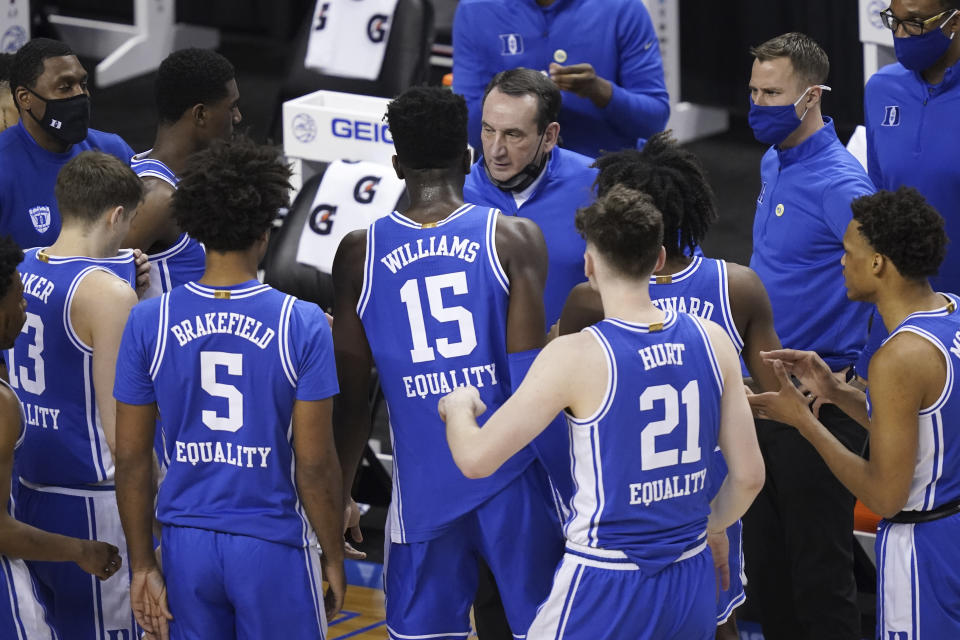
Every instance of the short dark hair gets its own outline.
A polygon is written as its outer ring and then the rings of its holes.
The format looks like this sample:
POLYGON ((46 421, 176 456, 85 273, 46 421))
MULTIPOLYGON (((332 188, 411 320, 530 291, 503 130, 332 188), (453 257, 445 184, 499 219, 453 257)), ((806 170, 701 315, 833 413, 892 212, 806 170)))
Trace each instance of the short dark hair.
POLYGON ((903 277, 911 279, 921 279, 936 275, 945 257, 948 239, 944 229, 944 220, 934 207, 913 187, 901 187, 895 192, 881 190, 876 193, 855 199, 852 203, 853 218, 859 225, 859 232, 876 251, 890 259, 903 277))
POLYGON ((206 249, 220 252, 241 251, 248 249, 270 228, 280 209, 288 205, 291 170, 282 159, 280 149, 259 145, 246 136, 238 136, 231 140, 218 140, 206 149, 191 155, 172 199, 172 216, 182 230, 206 245, 206 249))
POLYGON ((160 65, 155 86, 157 108, 160 121, 166 123, 176 122, 189 109, 198 104, 209 104, 225 98, 229 95, 226 86, 229 81, 235 79, 235 68, 225 57, 210 49, 189 48, 176 51, 167 56, 160 65))
POLYGON ((75 55, 72 49, 63 42, 47 38, 34 38, 26 43, 15 53, 10 66, 9 74, 10 90, 18 107, 15 93, 17 88, 21 86, 32 89, 44 70, 44 61, 49 58, 75 55))
POLYGON ((784 57, 788 57, 795 72, 807 85, 821 84, 825 83, 829 74, 829 60, 823 49, 811 38, 804 33, 792 32, 778 36, 750 49, 751 55, 762 62, 784 57))
POLYGON ((505 95, 517 97, 528 95, 533 95, 537 100, 538 105, 537 122, 537 133, 542 133, 549 124, 558 120, 562 101, 562 94, 556 85, 546 76, 538 71, 521 67, 498 72, 486 86, 483 99, 484 104, 488 94, 495 88, 505 95))
POLYGON ((10 235, 0 236, 0 298, 2 298, 7 294, 11 277, 16 270, 17 265, 23 260, 23 252, 15 240, 10 235))
POLYGON ((663 241, 663 223, 662 216, 649 195, 620 185, 616 185, 592 204, 577 211, 575 221, 577 230, 587 242, 595 246, 618 272, 629 277, 647 277, 654 269, 663 241))
POLYGON ((451 168, 461 160, 467 147, 467 107, 463 97, 444 88, 420 86, 406 90, 387 105, 387 118, 399 162, 406 167, 417 170, 451 168))
POLYGON ((603 196, 618 184, 651 195, 654 204, 662 215, 667 254, 673 258, 689 253, 702 242, 712 224, 718 218, 716 197, 707 179, 705 170, 696 155, 680 146, 669 130, 656 134, 648 140, 642 150, 631 149, 608 153, 599 157, 593 165, 600 170, 595 183, 598 196, 603 196))
POLYGON ((10 77, 10 72, 14 57, 14 53, 0 53, 0 83, 8 82, 10 77))
POLYGON ((88 150, 80 153, 65 164, 59 172, 54 190, 58 206, 63 220, 90 224, 96 221, 107 210, 122 205, 127 212, 134 211, 143 198, 143 183, 127 164, 112 155, 98 151, 88 150))

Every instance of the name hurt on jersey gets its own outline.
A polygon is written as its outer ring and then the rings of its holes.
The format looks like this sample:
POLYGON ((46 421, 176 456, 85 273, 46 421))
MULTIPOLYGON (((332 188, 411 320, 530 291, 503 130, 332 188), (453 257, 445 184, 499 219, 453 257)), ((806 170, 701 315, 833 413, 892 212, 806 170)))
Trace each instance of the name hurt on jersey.
POLYGON ((256 466, 267 469, 267 459, 271 451, 271 447, 255 447, 239 445, 235 446, 229 442, 225 443, 208 441, 204 442, 189 442, 175 441, 175 460, 195 466, 200 463, 217 463, 246 468, 252 468, 256 466))
POLYGON ((435 256, 455 257, 470 263, 475 261, 480 249, 480 243, 454 235, 450 241, 445 234, 417 240, 415 250, 409 242, 403 244, 381 258, 381 262, 394 274, 404 267, 423 258, 435 256))
POLYGON ((407 398, 413 398, 419 396, 422 400, 429 396, 445 395, 460 386, 472 385, 478 388, 482 388, 487 384, 494 386, 498 384, 495 363, 468 367, 402 377, 407 398))
POLYGON ((686 496, 701 491, 705 485, 707 468, 696 472, 672 476, 651 481, 629 484, 630 504, 649 506, 654 503, 665 500, 686 496))

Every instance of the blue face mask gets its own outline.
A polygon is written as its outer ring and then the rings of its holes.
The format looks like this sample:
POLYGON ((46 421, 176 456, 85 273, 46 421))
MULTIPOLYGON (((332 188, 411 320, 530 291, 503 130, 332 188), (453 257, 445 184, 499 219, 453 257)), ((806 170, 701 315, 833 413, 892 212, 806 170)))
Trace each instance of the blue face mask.
POLYGON ((792 105, 772 106, 761 106, 754 103, 752 97, 748 121, 756 139, 760 142, 771 145, 778 145, 785 141, 800 125, 807 112, 805 109, 803 116, 798 117, 796 113, 796 106, 807 94, 812 88, 817 87, 829 91, 830 87, 823 85, 815 85, 806 89, 800 97, 792 105))
POLYGON ((939 27, 921 35, 898 38, 894 37, 895 53, 898 61, 907 69, 920 72, 931 67, 946 54, 955 33, 948 37, 942 31, 943 26, 955 16, 957 12, 956 9, 948 18, 941 23, 939 27))

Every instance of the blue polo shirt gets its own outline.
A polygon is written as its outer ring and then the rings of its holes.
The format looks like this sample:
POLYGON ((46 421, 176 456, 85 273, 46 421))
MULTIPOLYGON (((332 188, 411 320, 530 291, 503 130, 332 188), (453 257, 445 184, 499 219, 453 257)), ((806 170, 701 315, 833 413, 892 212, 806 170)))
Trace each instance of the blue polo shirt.
POLYGON ((39 146, 24 127, 22 121, 0 133, 0 233, 11 235, 22 248, 52 245, 60 233, 61 219, 54 192, 57 176, 61 168, 71 159, 85 150, 98 150, 114 155, 128 165, 134 152, 119 135, 89 129, 85 140, 72 146, 64 153, 51 152, 39 146))
POLYGON ((482 99, 485 87, 497 72, 518 67, 525 67, 546 72, 552 61, 566 66, 590 62, 598 76, 613 83, 613 95, 607 106, 600 110, 588 99, 564 91, 560 119, 563 147, 596 158, 602 150, 611 151, 635 147, 639 138, 647 138, 665 128, 669 114, 669 99, 666 89, 658 40, 646 8, 641 0, 557 0, 548 7, 540 7, 535 0, 461 0, 456 11, 453 28, 453 90, 465 97, 469 111, 469 141, 474 148, 480 149, 482 99))
POLYGON ((816 351, 836 371, 854 362, 865 343, 870 306, 847 299, 840 260, 843 254, 842 238, 852 217, 850 202, 860 196, 873 193, 875 189, 862 166, 840 143, 831 119, 823 118, 826 125, 798 146, 784 150, 772 146, 764 156, 761 165, 761 191, 758 198, 753 230, 753 252, 750 263, 765 285, 772 303, 776 331, 785 347, 816 351))
POLYGON ((947 233, 952 241, 947 248, 947 254, 938 276, 930 279, 935 290, 960 293, 960 62, 947 69, 943 81, 937 85, 929 85, 920 74, 895 63, 885 67, 871 77, 865 88, 865 120, 867 132, 868 169, 870 177, 878 189, 895 190, 901 186, 911 186, 920 191, 945 219, 947 233))
POLYGON ((576 284, 585 281, 584 264, 585 241, 575 229, 574 220, 577 209, 588 205, 593 199, 592 187, 598 171, 590 166, 593 161, 587 157, 568 150, 555 148, 544 170, 545 174, 529 198, 518 208, 512 192, 501 190, 491 182, 485 171, 482 158, 474 164, 464 186, 464 201, 495 208, 507 215, 518 215, 533 220, 543 233, 548 252, 549 268, 544 294, 546 330, 558 320, 567 296, 576 284))

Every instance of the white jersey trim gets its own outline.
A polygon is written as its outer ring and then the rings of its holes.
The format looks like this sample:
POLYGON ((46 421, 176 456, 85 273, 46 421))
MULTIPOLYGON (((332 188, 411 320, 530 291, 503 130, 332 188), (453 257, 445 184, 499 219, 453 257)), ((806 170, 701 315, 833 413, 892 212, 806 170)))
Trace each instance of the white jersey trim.
POLYGON ((927 340, 942 353, 946 362, 946 377, 944 386, 940 394, 935 402, 929 406, 920 410, 919 415, 924 416, 940 410, 949 398, 952 391, 954 376, 954 368, 947 349, 939 339, 938 337, 926 330, 912 325, 898 327, 884 342, 885 343, 897 335, 907 332, 911 333, 927 340))
MULTIPOLYGON (((453 221, 472 209, 476 205, 465 203, 455 210, 445 218, 435 223, 431 223, 429 228, 439 227, 453 221)), ((413 220, 405 216, 397 211, 393 211, 387 216, 399 224, 406 227, 416 229, 423 229, 424 225, 413 220)))
POLYGON ((372 293, 372 286, 374 270, 374 261, 375 243, 374 239, 376 223, 369 225, 367 230, 366 245, 366 252, 364 262, 363 278, 361 290, 358 300, 356 309, 359 317, 363 316, 364 312, 372 293))
POLYGON ((298 376, 292 361, 290 354, 289 336, 290 330, 290 317, 294 303, 296 299, 292 296, 287 295, 282 305, 280 316, 278 331, 278 346, 281 365, 286 378, 293 388, 296 389, 298 380, 298 376))
POLYGON ((588 427, 600 421, 606 414, 612 405, 616 390, 618 377, 617 364, 612 348, 608 341, 596 327, 591 326, 583 330, 595 338, 603 350, 607 364, 607 384, 605 392, 600 404, 593 414, 585 418, 578 418, 566 411, 564 412, 569 423, 574 426, 588 427))
POLYGON ((228 291, 230 295, 228 299, 243 299, 257 295, 271 289, 270 285, 264 284, 260 284, 242 289, 232 289, 227 287, 219 288, 211 287, 194 282, 183 284, 190 292, 205 298, 216 299, 219 292, 228 291))
POLYGON ((729 296, 729 273, 727 263, 722 260, 716 260, 717 267, 719 272, 720 301, 724 327, 731 338, 736 348, 738 354, 742 353, 744 345, 744 341, 738 330, 734 321, 729 296))
POLYGON ((700 334, 707 352, 713 374, 719 390, 722 395, 724 388, 724 380, 715 351, 710 338, 706 331, 701 319, 695 316, 689 316, 694 322, 694 324, 700 334))
POLYGON ((167 332, 169 321, 169 301, 170 293, 168 292, 162 295, 160 303, 160 311, 158 320, 157 339, 153 357, 149 371, 150 379, 155 380, 164 357, 167 338, 167 332))
POLYGON ((497 281, 506 293, 509 295, 510 291, 510 285, 509 278, 503 268, 498 254, 496 240, 496 229, 500 214, 499 210, 491 208, 488 212, 486 240, 487 244, 487 254, 490 266, 497 281))

